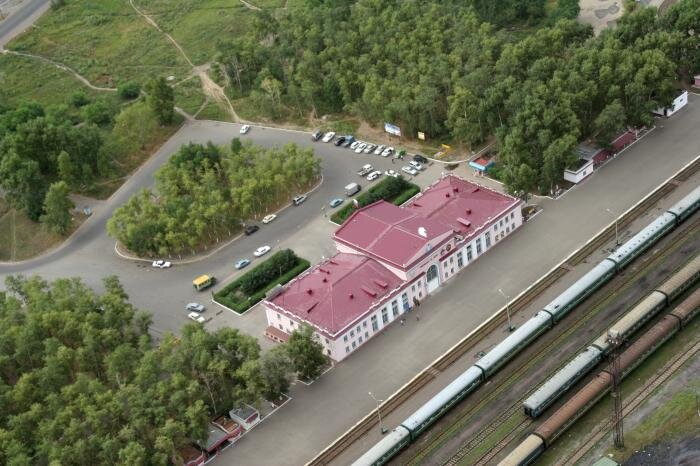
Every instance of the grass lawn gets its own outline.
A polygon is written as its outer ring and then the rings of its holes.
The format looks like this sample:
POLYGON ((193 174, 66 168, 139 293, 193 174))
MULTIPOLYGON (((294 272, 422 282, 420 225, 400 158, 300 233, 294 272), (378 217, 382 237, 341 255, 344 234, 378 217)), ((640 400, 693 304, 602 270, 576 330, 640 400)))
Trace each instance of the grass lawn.
POLYGON ((207 104, 197 116, 197 119, 202 120, 232 121, 231 115, 229 113, 222 105, 216 102, 211 102, 207 104))
POLYGON ((46 106, 57 104, 69 104, 69 97, 77 90, 82 90, 91 100, 98 97, 118 101, 116 93, 112 92, 94 91, 81 83, 73 75, 50 64, 32 58, 9 55, 0 55, 0 102, 13 106, 25 101, 35 101, 46 106), (32 79, 26 79, 29 75, 32 79))
POLYGON ((199 77, 195 76, 174 87, 175 99, 175 106, 179 107, 189 114, 194 115, 199 109, 205 101, 205 97, 201 88, 201 82, 199 77))
MULTIPOLYGON (((190 67, 172 44, 158 31, 137 14, 126 0, 102 0, 98 1, 76 0, 66 0, 65 5, 46 14, 36 23, 35 27, 8 44, 9 49, 40 55, 68 65, 87 78, 94 85, 112 87, 130 80, 135 80, 143 84, 153 76, 175 76, 182 79, 189 71, 190 67)), ((33 72, 33 82, 46 81, 44 77, 33 72)))
MULTIPOLYGON (((41 224, 33 222, 23 213, 10 209, 5 200, 0 197, 0 261, 19 261, 29 259, 61 243, 65 238, 49 231, 41 224)), ((81 214, 76 216, 71 232, 75 230, 86 218, 81 214)))

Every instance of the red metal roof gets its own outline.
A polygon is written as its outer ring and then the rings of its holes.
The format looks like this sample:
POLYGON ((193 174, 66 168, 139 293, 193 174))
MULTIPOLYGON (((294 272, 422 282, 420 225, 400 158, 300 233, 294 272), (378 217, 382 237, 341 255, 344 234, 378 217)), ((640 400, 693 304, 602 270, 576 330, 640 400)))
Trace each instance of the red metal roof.
POLYGON ((379 201, 375 203, 357 210, 334 234, 335 239, 356 249, 394 265, 405 268, 418 253, 425 250, 426 245, 432 240, 451 231, 451 226, 439 221, 432 220, 421 215, 416 211, 399 207, 385 201, 379 201))
POLYGON ((445 176, 416 197, 413 201, 405 205, 405 209, 410 209, 435 222, 447 225, 465 237, 469 237, 498 216, 520 203, 518 199, 467 181, 450 174, 445 176))
POLYGON ((399 278, 375 260, 362 255, 339 253, 323 262, 287 285, 284 291, 270 301, 274 305, 315 326, 333 335, 337 333, 369 310, 372 305, 380 301, 403 283, 399 278))

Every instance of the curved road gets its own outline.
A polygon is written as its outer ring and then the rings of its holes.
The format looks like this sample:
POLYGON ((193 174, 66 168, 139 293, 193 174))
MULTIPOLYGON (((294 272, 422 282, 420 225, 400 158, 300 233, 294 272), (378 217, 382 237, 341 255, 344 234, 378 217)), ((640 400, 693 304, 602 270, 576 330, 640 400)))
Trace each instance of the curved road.
MULTIPOLYGON (((202 273, 214 274, 221 280, 233 274, 235 261, 244 257, 253 259, 252 252, 259 246, 268 244, 275 248, 288 246, 290 237, 303 227, 322 218, 321 210, 333 197, 343 197, 343 187, 350 182, 360 180, 355 173, 362 164, 369 162, 381 169, 398 168, 389 158, 355 154, 350 150, 319 142, 312 142, 308 133, 296 131, 253 126, 246 136, 239 135, 240 125, 213 121, 194 121, 186 123, 132 176, 108 200, 99 202, 94 206, 93 214, 68 241, 56 249, 38 258, 15 264, 0 263, 0 282, 9 274, 40 275, 46 279, 77 276, 96 289, 101 289, 101 278, 111 274, 118 274, 135 305, 153 312, 155 329, 177 331, 187 317, 182 306, 192 300, 209 301, 209 293, 196 293, 191 286, 192 279, 202 273), (153 174, 167 159, 183 145, 189 142, 228 144, 234 136, 266 147, 279 146, 292 142, 304 147, 312 147, 321 161, 323 182, 300 207, 285 208, 270 225, 261 225, 261 230, 249 237, 242 237, 211 256, 193 263, 175 266, 167 270, 155 270, 145 263, 119 258, 114 251, 115 240, 106 234, 106 223, 113 211, 139 190, 153 185, 153 174)), ((317 247, 330 254, 328 233, 324 229, 317 247)))

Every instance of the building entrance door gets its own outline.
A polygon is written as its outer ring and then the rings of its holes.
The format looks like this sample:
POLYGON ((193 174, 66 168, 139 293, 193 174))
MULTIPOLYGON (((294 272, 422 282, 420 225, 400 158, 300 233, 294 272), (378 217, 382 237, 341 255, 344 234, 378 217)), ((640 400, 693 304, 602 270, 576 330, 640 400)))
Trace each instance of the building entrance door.
POLYGON ((430 266, 428 270, 426 275, 427 281, 427 287, 428 293, 430 293, 439 287, 439 277, 438 266, 434 264, 430 266))

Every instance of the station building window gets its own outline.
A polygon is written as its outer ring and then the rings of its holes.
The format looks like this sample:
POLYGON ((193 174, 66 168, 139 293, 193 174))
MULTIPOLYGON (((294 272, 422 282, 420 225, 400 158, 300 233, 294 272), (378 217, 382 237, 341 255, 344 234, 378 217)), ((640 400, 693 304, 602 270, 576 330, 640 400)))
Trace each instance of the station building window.
POLYGON ((350 333, 350 338, 353 338, 354 336, 354 330, 351 330, 350 333))
POLYGON ((348 336, 347 334, 343 336, 345 337, 343 338, 344 342, 347 342, 348 340, 348 336))
POLYGON ((349 346, 346 346, 345 348, 347 354, 348 352, 349 354, 350 350, 349 346))
POLYGON ((468 245, 466 249, 467 253, 467 258, 468 262, 472 260, 473 258, 472 250, 472 246, 470 245, 468 245))
POLYGON ((373 331, 377 331, 378 329, 377 315, 372 315, 374 316, 371 316, 372 327, 373 331))
POLYGON ((485 247, 488 249, 491 245, 491 241, 490 232, 486 232, 485 235, 485 247))
POLYGON ((354 340, 352 343, 352 348, 355 349, 356 347, 356 343, 354 340))
POLYGON ((482 249, 481 238, 477 238, 476 241, 476 254, 478 255, 482 253, 482 249))
POLYGON ((399 311, 398 304, 397 300, 393 300, 391 304, 392 309, 392 313, 393 317, 397 317, 399 315, 399 311))
POLYGON ((382 320, 383 324, 389 323, 388 322, 388 312, 386 307, 384 308, 383 308, 381 312, 382 316, 382 320))
POLYGON ((403 293, 401 297, 404 311, 405 311, 409 310, 410 306, 409 307, 409 302, 407 293, 403 293))
POLYGON ((365 334, 364 334, 366 339, 369 338, 369 332, 365 332, 365 334))
POLYGON ((457 264, 459 268, 463 267, 463 255, 461 251, 457 253, 457 264))

